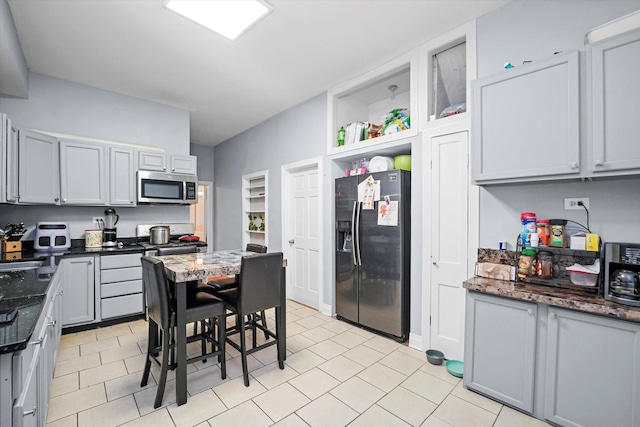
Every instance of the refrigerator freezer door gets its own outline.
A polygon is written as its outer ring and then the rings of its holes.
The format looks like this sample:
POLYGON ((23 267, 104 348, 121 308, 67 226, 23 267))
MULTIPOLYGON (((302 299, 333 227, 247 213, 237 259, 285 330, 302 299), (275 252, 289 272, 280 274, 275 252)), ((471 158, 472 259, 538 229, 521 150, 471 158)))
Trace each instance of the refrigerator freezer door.
POLYGON ((335 290, 336 314, 341 317, 353 322, 358 322, 358 297, 357 274, 358 268, 355 261, 355 241, 354 237, 355 225, 354 221, 356 212, 354 210, 357 205, 357 192, 358 176, 336 179, 335 184, 335 196, 336 246, 335 251, 336 255, 335 266, 336 275, 335 279, 336 285, 335 290), (345 240, 351 243, 344 245, 345 240))
POLYGON ((387 171, 373 174, 374 178, 380 181, 380 191, 381 201, 377 202, 374 210, 361 210, 360 215, 361 221, 360 225, 359 242, 361 261, 359 269, 359 324, 405 339, 408 333, 408 308, 409 276, 408 261, 410 245, 408 230, 408 216, 409 202, 408 179, 403 179, 403 171, 387 171), (378 225, 378 204, 386 203, 385 199, 398 202, 398 226, 388 226, 378 225))

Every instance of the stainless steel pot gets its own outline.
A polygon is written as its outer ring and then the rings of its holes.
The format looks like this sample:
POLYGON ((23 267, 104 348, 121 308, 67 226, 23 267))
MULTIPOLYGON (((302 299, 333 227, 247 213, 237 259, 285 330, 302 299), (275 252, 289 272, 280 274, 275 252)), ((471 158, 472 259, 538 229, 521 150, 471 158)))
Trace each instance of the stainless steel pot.
POLYGON ((169 243, 170 239, 170 226, 161 225, 157 225, 149 228, 150 238, 150 243, 154 245, 165 244, 169 243))

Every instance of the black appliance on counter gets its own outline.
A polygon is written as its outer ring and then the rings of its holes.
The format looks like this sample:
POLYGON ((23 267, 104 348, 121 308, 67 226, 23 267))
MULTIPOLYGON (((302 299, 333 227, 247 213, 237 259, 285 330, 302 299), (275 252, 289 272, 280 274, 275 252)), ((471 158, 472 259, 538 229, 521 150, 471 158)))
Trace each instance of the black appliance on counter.
POLYGON ((605 299, 632 306, 640 307, 640 243, 616 243, 610 242, 605 244, 604 249, 604 266, 605 270, 604 279, 604 295, 605 299))
POLYGON ((161 224, 170 227, 170 237, 167 243, 158 244, 150 242, 150 229, 159 224, 138 225, 136 228, 136 238, 137 244, 143 247, 146 255, 152 256, 157 255, 157 248, 195 246, 198 253, 207 252, 207 243, 191 239, 183 240, 187 236, 193 236, 195 229, 194 223, 172 223, 170 224, 161 224))
POLYGON ((410 173, 406 171, 392 170, 335 179, 336 261, 335 273, 336 311, 337 317, 369 328, 402 341, 407 340, 409 331, 410 261, 410 173), (370 176, 379 183, 379 193, 371 199, 371 194, 363 194, 359 201, 358 186, 370 176), (372 202, 373 209, 365 209, 368 200, 372 202), (391 215, 389 221, 385 221, 385 215, 391 215))

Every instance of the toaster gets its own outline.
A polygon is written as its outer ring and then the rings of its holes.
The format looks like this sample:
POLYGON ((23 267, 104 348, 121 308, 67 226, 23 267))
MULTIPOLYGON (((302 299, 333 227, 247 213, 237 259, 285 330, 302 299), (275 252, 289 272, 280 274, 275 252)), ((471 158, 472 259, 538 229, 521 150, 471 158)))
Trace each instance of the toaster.
POLYGON ((36 226, 34 245, 34 249, 47 251, 56 250, 64 250, 70 248, 71 244, 70 233, 68 223, 60 222, 39 222, 36 226))

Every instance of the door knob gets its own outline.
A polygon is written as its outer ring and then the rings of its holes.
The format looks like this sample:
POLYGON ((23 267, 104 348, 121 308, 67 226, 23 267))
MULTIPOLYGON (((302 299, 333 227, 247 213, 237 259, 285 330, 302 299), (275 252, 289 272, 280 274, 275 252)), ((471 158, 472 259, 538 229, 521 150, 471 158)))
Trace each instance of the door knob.
POLYGON ((289 244, 293 244, 296 242, 292 239, 288 241, 289 244))

